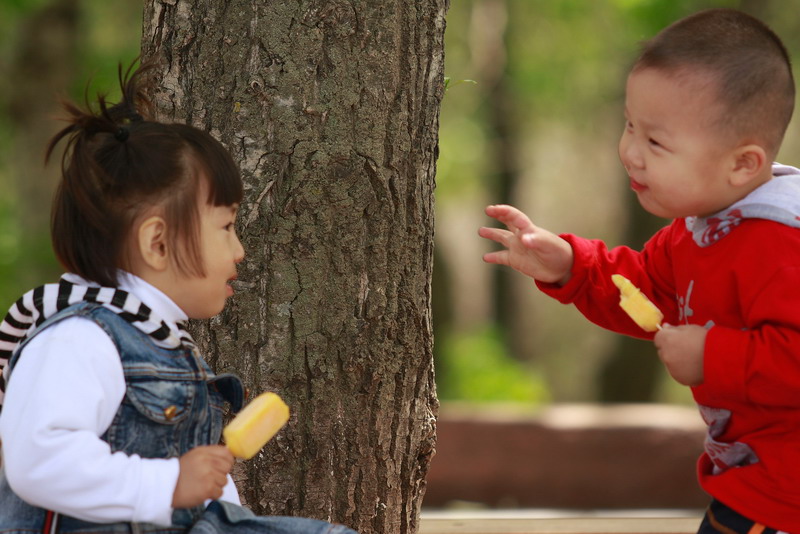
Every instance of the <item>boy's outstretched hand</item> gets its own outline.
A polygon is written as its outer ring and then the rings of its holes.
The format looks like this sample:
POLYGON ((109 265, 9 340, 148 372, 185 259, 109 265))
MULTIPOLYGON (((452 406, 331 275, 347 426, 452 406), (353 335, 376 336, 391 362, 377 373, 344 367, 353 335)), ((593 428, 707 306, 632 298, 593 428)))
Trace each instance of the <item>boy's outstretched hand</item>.
POLYGON ((488 263, 506 265, 541 282, 563 285, 570 279, 573 262, 573 251, 568 242, 556 235, 534 225, 524 213, 510 205, 491 205, 486 208, 486 214, 504 224, 507 229, 483 227, 479 229, 479 235, 503 245, 506 249, 485 254, 482 258, 488 263))
POLYGON ((227 483, 227 475, 232 469, 234 462, 233 454, 224 446, 218 445, 196 447, 180 457, 180 471, 178 479, 173 495, 172 507, 177 509, 184 508, 189 508, 203 504, 208 499, 217 499, 222 496, 224 487, 227 483))

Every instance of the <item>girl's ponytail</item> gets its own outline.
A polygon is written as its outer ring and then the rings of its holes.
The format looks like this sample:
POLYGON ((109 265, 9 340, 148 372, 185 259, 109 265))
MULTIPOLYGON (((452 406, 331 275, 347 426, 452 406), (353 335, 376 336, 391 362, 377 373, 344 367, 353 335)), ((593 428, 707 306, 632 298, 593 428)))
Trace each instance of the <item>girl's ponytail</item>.
POLYGON ((118 78, 122 95, 121 100, 114 104, 109 103, 104 95, 97 95, 97 109, 92 108, 87 97, 85 110, 68 101, 63 102, 67 126, 54 135, 47 147, 45 160, 49 161, 55 149, 62 141, 66 141, 61 161, 62 179, 56 192, 51 222, 51 232, 55 251, 62 264, 69 269, 84 275, 91 273, 91 278, 107 286, 116 280, 116 271, 124 256, 120 237, 124 229, 119 226, 130 222, 124 215, 126 204, 136 200, 138 187, 123 182, 131 178, 131 168, 137 165, 132 159, 137 156, 130 143, 132 131, 144 125, 151 114, 152 107, 146 93, 147 87, 146 75, 154 65, 145 65, 134 71, 135 62, 125 71, 118 66, 118 78), (91 243, 92 247, 73 246, 68 237, 76 235, 91 243))

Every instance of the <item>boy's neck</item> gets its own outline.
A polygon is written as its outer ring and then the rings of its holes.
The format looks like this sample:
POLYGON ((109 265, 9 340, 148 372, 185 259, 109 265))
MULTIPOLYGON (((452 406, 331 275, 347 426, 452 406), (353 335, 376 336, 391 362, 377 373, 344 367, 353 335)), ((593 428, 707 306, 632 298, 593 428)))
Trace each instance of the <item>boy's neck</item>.
POLYGON ((765 167, 758 175, 745 185, 742 188, 739 195, 730 203, 719 211, 718 213, 729 209, 730 207, 746 198, 756 190, 768 182, 773 179, 772 169, 770 165, 765 167))

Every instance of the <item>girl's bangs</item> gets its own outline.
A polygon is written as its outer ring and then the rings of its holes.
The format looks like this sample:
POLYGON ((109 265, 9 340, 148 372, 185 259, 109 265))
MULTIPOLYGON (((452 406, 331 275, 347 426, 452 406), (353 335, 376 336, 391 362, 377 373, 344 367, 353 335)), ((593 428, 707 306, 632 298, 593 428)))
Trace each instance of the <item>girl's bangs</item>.
POLYGON ((206 175, 209 189, 208 203, 215 206, 240 204, 243 197, 243 186, 239 170, 231 155, 220 142, 207 133, 190 126, 175 124, 181 135, 191 145, 198 168, 206 175))

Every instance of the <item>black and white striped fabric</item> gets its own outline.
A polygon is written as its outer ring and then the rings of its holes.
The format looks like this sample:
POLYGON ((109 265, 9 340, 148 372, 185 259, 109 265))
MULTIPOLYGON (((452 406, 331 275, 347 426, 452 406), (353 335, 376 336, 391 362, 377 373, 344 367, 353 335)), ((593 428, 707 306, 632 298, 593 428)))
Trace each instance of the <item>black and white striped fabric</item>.
POLYGON ((119 315, 135 327, 150 336, 159 347, 171 349, 182 347, 191 348, 195 346, 193 339, 186 329, 184 324, 177 324, 176 329, 172 329, 162 320, 152 313, 151 309, 137 298, 126 291, 115 288, 91 286, 73 282, 68 279, 69 275, 63 275, 59 282, 40 286, 26 293, 13 304, 0 325, 0 369, 3 373, 0 377, 0 409, 3 401, 8 362, 13 352, 28 336, 37 327, 54 314, 76 303, 86 301, 100 304, 119 315))

